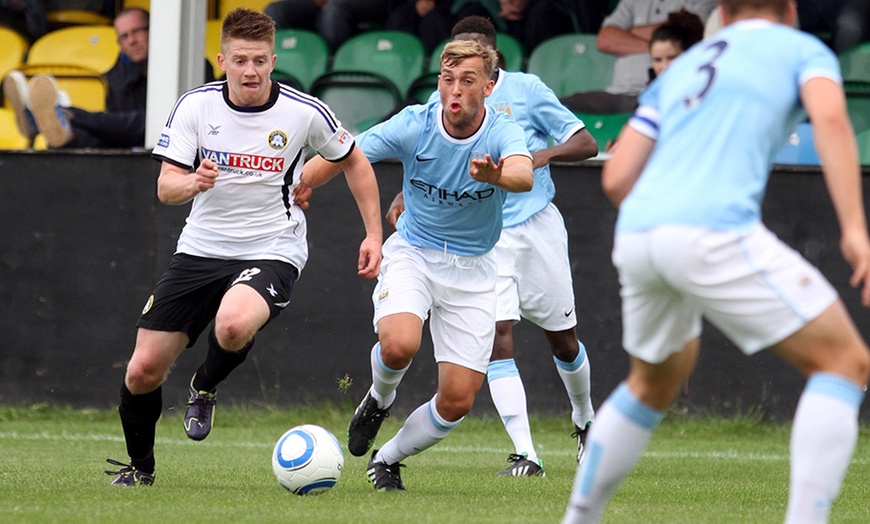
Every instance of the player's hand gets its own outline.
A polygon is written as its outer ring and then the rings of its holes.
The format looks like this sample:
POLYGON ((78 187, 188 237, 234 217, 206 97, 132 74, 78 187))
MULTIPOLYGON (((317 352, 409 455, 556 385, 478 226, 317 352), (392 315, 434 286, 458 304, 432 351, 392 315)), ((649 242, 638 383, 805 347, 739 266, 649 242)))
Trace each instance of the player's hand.
POLYGON ((382 256, 381 247, 381 242, 368 236, 362 242, 360 246, 358 265, 358 275, 368 279, 376 278, 379 274, 380 266, 382 256))
POLYGON ((309 208, 311 197, 313 193, 313 188, 304 181, 300 180, 299 184, 293 189, 294 203, 304 210, 309 208))
POLYGON ((469 172, 472 178, 477 181, 497 185, 501 177, 502 170, 504 165, 504 159, 500 158, 497 164, 493 162, 492 157, 487 153, 484 159, 472 159, 469 172))
POLYGON ((850 280, 850 285, 855 288, 860 288, 861 292, 861 302, 863 306, 870 307, 870 243, 866 231, 856 231, 852 233, 844 232, 840 242, 842 254, 853 270, 850 280))
POLYGON ((195 183, 198 192, 204 192, 214 187, 219 171, 215 162, 206 158, 200 164, 195 173, 195 183))
POLYGON ((385 216, 388 223, 395 229, 396 229, 399 216, 404 212, 405 207, 404 202, 403 193, 399 192, 393 200, 385 216))

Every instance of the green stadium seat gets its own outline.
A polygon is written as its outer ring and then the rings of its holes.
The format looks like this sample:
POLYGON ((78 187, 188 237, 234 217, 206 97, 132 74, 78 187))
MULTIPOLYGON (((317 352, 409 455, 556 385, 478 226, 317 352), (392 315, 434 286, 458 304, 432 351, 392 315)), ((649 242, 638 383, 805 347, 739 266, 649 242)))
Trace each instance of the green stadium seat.
POLYGON ((859 156, 861 165, 870 167, 870 128, 856 135, 859 152, 859 156))
POLYGON ((596 140, 600 151, 604 151, 608 143, 615 140, 630 117, 633 113, 604 114, 575 113, 585 124, 588 130, 596 140))
POLYGON ((275 38, 275 52, 277 56, 276 66, 271 77, 280 80, 294 79, 304 91, 309 89, 313 81, 327 71, 330 51, 326 41, 318 34, 311 31, 296 29, 285 29, 276 31, 275 38))
POLYGON ((508 71, 522 71, 525 58, 525 51, 522 45, 517 39, 506 33, 497 33, 497 46, 504 60, 505 64, 504 69, 508 71))
POLYGON ((527 72, 535 74, 560 97, 566 96, 573 93, 605 89, 611 82, 615 57, 597 50, 596 43, 597 35, 593 34, 574 33, 557 36, 543 42, 531 51, 527 66, 527 72))
POLYGON ((409 87, 424 71, 426 57, 424 47, 419 38, 412 34, 398 31, 371 31, 355 36, 346 41, 336 50, 331 70, 338 72, 364 72, 376 74, 386 78, 393 83, 403 97, 407 94, 409 87))
POLYGON ((436 72, 427 72, 413 82, 409 89, 408 98, 412 99, 421 104, 426 103, 429 99, 432 93, 437 90, 438 77, 440 73, 436 72))
POLYGON ((870 42, 865 42, 841 51, 838 55, 844 81, 870 82, 870 42))
POLYGON ((434 73, 440 73, 440 57, 446 44, 453 39, 448 38, 436 47, 430 54, 429 59, 427 71, 434 73))
POLYGON ((309 92, 327 104, 349 132, 355 135, 383 119, 401 105, 402 99, 394 84, 387 78, 377 74, 358 72, 332 71, 321 76, 313 82, 309 92))
POLYGON ((870 93, 848 92, 846 96, 847 109, 853 126, 856 133, 860 133, 870 128, 870 93))

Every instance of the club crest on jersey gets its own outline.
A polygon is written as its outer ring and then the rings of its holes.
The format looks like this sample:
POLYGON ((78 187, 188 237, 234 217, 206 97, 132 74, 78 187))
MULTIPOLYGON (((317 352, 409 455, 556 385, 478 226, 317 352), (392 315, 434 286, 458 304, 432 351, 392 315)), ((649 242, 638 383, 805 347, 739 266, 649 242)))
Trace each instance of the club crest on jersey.
POLYGON ((255 170, 267 172, 283 172, 285 159, 280 157, 269 157, 258 155, 210 150, 202 146, 201 151, 201 157, 210 159, 219 166, 233 168, 255 170))
POLYGON ((275 150, 282 150, 287 147, 288 143, 288 136, 283 131, 279 130, 273 130, 269 135, 268 139, 268 143, 271 148, 275 150))

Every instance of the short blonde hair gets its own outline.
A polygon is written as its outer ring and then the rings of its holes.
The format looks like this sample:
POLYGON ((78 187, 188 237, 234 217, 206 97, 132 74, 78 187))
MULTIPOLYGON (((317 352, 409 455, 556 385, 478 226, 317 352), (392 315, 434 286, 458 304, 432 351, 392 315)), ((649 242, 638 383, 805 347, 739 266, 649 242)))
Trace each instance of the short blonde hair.
POLYGON ((455 66, 465 59, 477 56, 482 58, 484 65, 484 72, 487 79, 489 79, 495 69, 498 59, 497 53, 493 48, 481 44, 476 41, 465 40, 447 42, 440 58, 440 63, 442 66, 446 65, 451 67, 455 66))

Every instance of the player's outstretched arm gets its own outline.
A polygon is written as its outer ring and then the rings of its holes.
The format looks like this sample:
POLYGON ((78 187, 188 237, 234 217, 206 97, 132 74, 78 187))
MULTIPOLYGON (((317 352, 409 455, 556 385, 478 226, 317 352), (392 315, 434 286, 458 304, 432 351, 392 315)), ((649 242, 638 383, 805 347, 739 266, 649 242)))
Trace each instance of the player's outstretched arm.
POLYGON ((381 249, 383 238, 379 191, 373 168, 365 155, 360 148, 355 147, 345 159, 338 163, 340 169, 344 170, 347 182, 359 208, 366 232, 366 236, 361 244, 358 263, 358 274, 366 278, 373 278, 378 276, 381 259, 381 249))
POLYGON ((611 158, 605 162, 602 171, 602 186, 605 193, 614 205, 618 207, 631 190, 638 179, 655 143, 652 139, 643 135, 627 125, 620 134, 617 140, 620 145, 616 150, 611 158))
POLYGON ((203 159, 192 177, 188 170, 164 161, 158 178, 157 189, 158 198, 162 203, 170 205, 178 205, 186 203, 199 193, 206 191, 214 187, 218 174, 217 166, 212 160, 203 159))
POLYGON ((532 159, 524 155, 512 155, 505 158, 500 158, 497 165, 488 153, 484 159, 472 159, 469 173, 475 180, 495 185, 509 192, 525 192, 531 190, 533 184, 532 159))
POLYGON ((587 129, 581 129, 563 143, 544 148, 532 153, 533 165, 535 169, 542 167, 554 161, 577 162, 596 156, 598 153, 598 145, 595 139, 587 129))
POLYGON ((862 305, 870 308, 870 244, 864 207, 861 177, 856 143, 852 126, 847 114, 843 89, 839 84, 827 78, 817 77, 807 81, 801 88, 801 98, 814 129, 814 140, 819 156, 825 181, 837 215, 841 231, 841 250, 846 261, 851 265, 853 272, 850 282, 853 287, 863 286, 861 293, 862 305))

